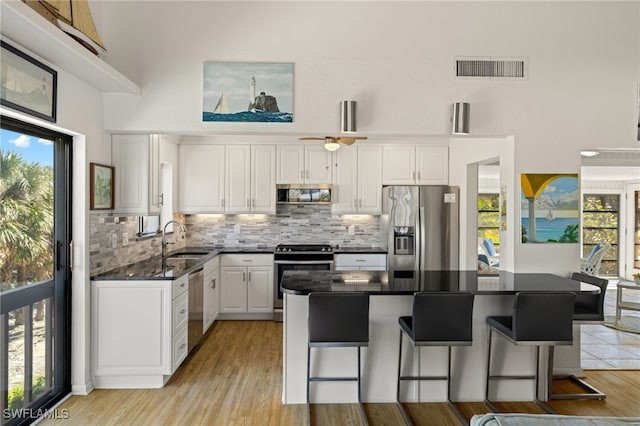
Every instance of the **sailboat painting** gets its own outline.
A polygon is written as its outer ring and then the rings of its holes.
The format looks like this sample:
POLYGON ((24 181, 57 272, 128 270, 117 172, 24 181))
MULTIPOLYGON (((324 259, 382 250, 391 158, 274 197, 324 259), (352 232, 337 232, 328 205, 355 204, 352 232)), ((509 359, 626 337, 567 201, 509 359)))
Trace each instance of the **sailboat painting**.
POLYGON ((521 199, 522 237, 522 243, 577 243, 579 239, 579 215, 580 199, 577 174, 521 174, 522 197, 521 199))
POLYGON ((203 122, 264 122, 287 123, 293 122, 293 63, 258 63, 236 62, 203 62, 203 103, 202 118, 203 122))

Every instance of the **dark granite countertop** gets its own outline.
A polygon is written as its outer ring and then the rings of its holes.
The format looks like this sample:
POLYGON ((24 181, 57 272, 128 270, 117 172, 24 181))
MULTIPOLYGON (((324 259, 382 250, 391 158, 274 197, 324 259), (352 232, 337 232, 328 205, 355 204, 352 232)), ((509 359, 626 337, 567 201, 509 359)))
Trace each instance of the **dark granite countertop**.
POLYGON ((346 271, 342 272, 314 271, 285 271, 280 284, 285 294, 306 295, 315 291, 341 292, 346 291, 368 292, 372 295, 410 295, 418 291, 469 291, 480 295, 513 294, 519 291, 568 291, 595 294, 601 292, 597 286, 546 273, 515 273, 502 271, 497 275, 480 274, 476 271, 419 271, 408 277, 390 277, 388 271, 346 271))
POLYGON ((186 247, 170 252, 168 256, 184 253, 208 253, 199 259, 181 259, 163 260, 162 256, 157 256, 105 272, 91 277, 92 280, 173 280, 196 269, 217 255, 225 253, 228 254, 251 253, 265 253, 270 254, 274 252, 274 247, 262 246, 245 247, 241 246, 235 246, 217 247, 186 247))

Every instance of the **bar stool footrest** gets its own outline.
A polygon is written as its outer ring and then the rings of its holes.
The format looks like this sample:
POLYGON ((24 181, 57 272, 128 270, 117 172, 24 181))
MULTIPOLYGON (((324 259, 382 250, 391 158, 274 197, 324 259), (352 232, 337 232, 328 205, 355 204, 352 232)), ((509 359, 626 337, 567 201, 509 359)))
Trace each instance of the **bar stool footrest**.
POLYGON ((550 400, 602 400, 606 399, 606 395, 585 381, 579 378, 574 375, 569 375, 567 376, 554 376, 554 379, 561 379, 559 380, 568 379, 573 383, 579 386, 589 393, 550 394, 549 395, 550 400))

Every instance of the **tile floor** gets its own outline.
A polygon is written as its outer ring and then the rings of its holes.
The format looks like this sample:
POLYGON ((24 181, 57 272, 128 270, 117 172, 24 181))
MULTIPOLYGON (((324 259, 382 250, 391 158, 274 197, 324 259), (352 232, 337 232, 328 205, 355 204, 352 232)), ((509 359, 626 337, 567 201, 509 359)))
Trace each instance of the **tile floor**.
MULTIPOLYGON (((603 325, 581 324, 581 360, 583 369, 640 369, 640 334, 622 331, 603 325)), ((615 316, 617 286, 615 281, 609 283, 605 297, 604 316, 615 316)), ((630 290, 624 290, 623 295, 624 300, 640 302, 640 291, 630 290)), ((640 322, 640 312, 623 310, 621 315, 638 317, 640 322)))

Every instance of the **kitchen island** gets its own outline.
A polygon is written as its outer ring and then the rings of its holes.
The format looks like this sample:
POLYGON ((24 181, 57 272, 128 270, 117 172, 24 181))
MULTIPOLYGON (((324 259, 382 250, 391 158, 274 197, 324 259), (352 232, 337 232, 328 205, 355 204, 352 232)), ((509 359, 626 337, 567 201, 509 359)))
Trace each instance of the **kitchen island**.
MULTIPOLYGON (((510 315, 514 296, 517 291, 565 291, 599 294, 599 287, 550 274, 540 273, 514 273, 502 271, 496 275, 482 275, 475 271, 420 271, 400 278, 390 277, 388 271, 350 271, 338 272, 316 271, 293 271, 285 273, 280 284, 284 293, 283 366, 283 404, 305 403, 306 370, 308 294, 315 291, 362 291, 370 294, 370 344, 362 352, 362 401, 372 403, 387 403, 395 401, 398 356, 399 316, 411 315, 413 293, 417 291, 469 291, 475 294, 473 321, 473 345, 453 349, 451 393, 453 401, 484 401, 484 395, 488 334, 485 318, 490 315, 510 315)), ((530 347, 516 347, 499 338, 494 342, 495 352, 501 362, 492 365, 492 374, 533 374, 535 370, 535 351, 530 347)), ((353 348, 331 348, 312 352, 312 375, 354 376, 357 366, 353 348)), ((410 350, 403 354, 403 374, 419 375, 442 375, 446 370, 446 348, 434 347, 422 347, 419 359, 417 350, 410 350)), ((312 384, 312 403, 341 403, 357 401, 357 390, 354 384, 321 382, 312 384)), ((446 402, 446 384, 443 380, 402 385, 401 398, 408 402, 446 402)), ((490 398, 496 400, 534 400, 534 384, 528 381, 502 381, 492 385, 490 398)), ((537 396, 543 400, 547 399, 544 376, 537 396)), ((578 371, 561 371, 561 373, 579 373, 579 351, 569 350, 569 354, 577 354, 578 359, 573 361, 578 371)), ((579 329, 574 325, 574 346, 579 345, 579 329)), ((555 355, 561 354, 566 347, 557 347, 555 355)))

